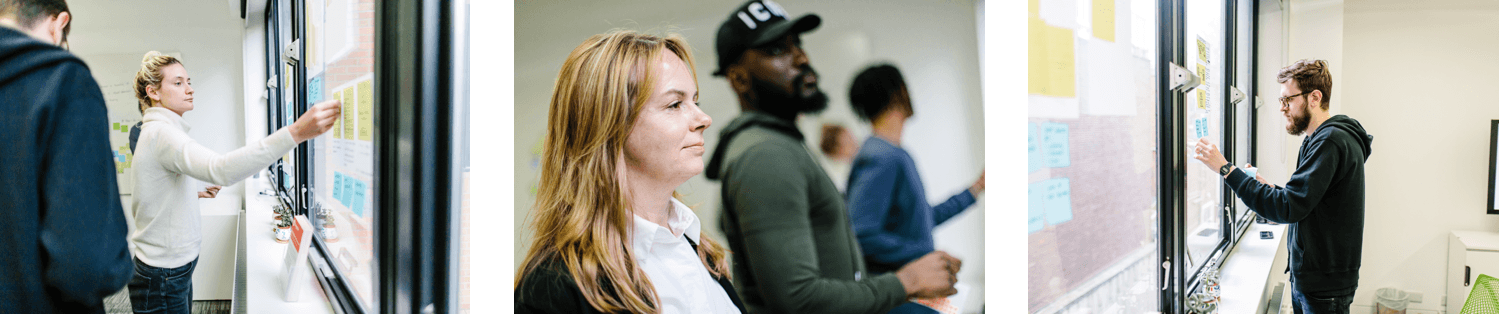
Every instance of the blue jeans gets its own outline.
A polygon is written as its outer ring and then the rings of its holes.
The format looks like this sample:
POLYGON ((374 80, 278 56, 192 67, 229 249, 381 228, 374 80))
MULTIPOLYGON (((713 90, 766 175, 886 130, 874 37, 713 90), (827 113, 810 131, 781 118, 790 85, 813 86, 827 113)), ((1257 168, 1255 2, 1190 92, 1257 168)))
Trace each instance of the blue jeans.
POLYGON ((180 314, 186 314, 190 313, 192 301, 192 277, 197 261, 196 257, 191 263, 175 268, 160 268, 148 265, 138 259, 134 259, 134 275, 128 285, 132 308, 135 314, 165 314, 169 313, 180 314))
POLYGON ((1309 296, 1302 294, 1300 291, 1292 289, 1294 314, 1346 314, 1350 312, 1350 306, 1353 300, 1354 294, 1328 297, 1309 296))

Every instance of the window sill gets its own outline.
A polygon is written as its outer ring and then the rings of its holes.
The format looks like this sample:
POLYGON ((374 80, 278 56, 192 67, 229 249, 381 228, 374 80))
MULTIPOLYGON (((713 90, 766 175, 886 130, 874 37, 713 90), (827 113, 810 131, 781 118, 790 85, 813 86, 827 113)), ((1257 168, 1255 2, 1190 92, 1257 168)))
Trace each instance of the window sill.
POLYGON ((1220 271, 1221 277, 1221 302, 1218 308, 1218 313, 1262 313, 1266 304, 1268 287, 1273 284, 1269 279, 1282 270, 1272 269, 1278 252, 1285 250, 1284 238, 1287 225, 1283 224, 1276 225, 1260 224, 1251 225, 1234 249, 1226 258, 1220 271), (1271 231, 1274 235, 1274 239, 1260 239, 1260 231, 1271 231))

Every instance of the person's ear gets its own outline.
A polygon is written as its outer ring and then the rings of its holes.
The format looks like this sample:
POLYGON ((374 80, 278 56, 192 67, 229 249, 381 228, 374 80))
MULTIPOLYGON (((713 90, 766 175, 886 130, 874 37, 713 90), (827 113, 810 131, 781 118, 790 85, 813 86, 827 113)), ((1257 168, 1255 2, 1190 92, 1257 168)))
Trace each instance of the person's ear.
POLYGON ((151 100, 153 100, 153 106, 155 102, 160 102, 160 95, 159 91, 155 86, 147 85, 146 88, 146 93, 151 100))
POLYGON ((741 65, 736 64, 728 67, 725 72, 725 77, 730 83, 736 94, 741 95, 748 93, 750 91, 752 82, 751 77, 747 70, 741 65))
POLYGON ((1323 95, 1321 90, 1313 90, 1308 97, 1308 108, 1322 108, 1322 103, 1323 95))
POLYGON ((57 44, 60 45, 65 41, 65 35, 64 31, 71 19, 70 13, 66 12, 61 12, 51 20, 48 31, 57 44))

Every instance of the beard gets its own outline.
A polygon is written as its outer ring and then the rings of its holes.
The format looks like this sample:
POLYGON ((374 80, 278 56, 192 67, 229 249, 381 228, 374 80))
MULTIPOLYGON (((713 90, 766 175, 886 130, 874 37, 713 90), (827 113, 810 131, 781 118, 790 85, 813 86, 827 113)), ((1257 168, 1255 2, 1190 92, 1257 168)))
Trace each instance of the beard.
POLYGON ((1290 120, 1286 128, 1287 131, 1290 135, 1297 136, 1304 134, 1309 125, 1310 120, 1310 116, 1308 112, 1309 108, 1303 108, 1303 109, 1298 116, 1295 111, 1289 112, 1290 116, 1290 120))
POLYGON ((756 77, 751 77, 752 89, 756 100, 755 107, 761 111, 778 117, 794 119, 797 114, 805 113, 814 114, 819 113, 827 108, 829 100, 825 93, 818 89, 814 90, 813 94, 805 96, 805 84, 799 84, 805 81, 806 76, 816 74, 810 67, 803 67, 802 74, 794 78, 791 91, 787 91, 769 81, 756 77))

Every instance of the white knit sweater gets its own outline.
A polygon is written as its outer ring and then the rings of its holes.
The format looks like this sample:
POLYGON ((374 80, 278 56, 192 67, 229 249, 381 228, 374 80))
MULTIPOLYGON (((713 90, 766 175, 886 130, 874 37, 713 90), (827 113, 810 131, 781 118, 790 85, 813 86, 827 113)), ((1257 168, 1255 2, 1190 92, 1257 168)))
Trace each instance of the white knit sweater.
POLYGON ((162 107, 152 107, 145 111, 133 162, 135 188, 131 206, 126 208, 126 216, 131 226, 130 239, 134 256, 148 265, 164 268, 173 268, 185 265, 198 257, 201 243, 201 216, 197 196, 198 187, 188 177, 217 185, 230 185, 246 178, 263 169, 288 152, 297 144, 288 130, 282 129, 259 141, 221 155, 199 144, 185 133, 191 128, 180 115, 162 107))

